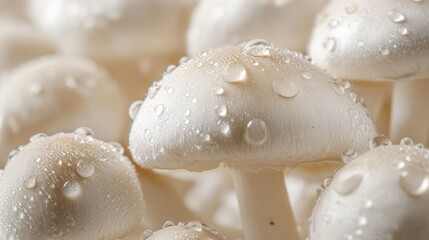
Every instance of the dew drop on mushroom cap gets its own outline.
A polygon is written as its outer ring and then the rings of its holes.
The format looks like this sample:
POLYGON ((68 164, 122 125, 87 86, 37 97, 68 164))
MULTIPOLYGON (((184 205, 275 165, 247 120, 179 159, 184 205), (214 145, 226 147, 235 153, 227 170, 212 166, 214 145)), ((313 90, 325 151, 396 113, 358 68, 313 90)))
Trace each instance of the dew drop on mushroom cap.
POLYGON ((86 59, 57 56, 50 56, 36 59, 23 65, 10 74, 0 87, 0 166, 4 165, 8 154, 11 150, 26 142, 29 137, 39 132, 51 134, 61 131, 71 131, 80 126, 87 126, 98 132, 101 140, 119 140, 124 132, 126 116, 126 106, 123 100, 123 96, 118 87, 110 78, 107 73, 91 61, 86 59))
POLYGON ((83 135, 84 129, 80 129, 74 133, 61 133, 50 136, 39 134, 31 139, 30 143, 20 148, 13 158, 8 162, 0 179, 0 239, 32 239, 36 240, 49 239, 115 239, 123 236, 137 226, 143 214, 144 206, 143 197, 133 164, 123 155, 123 150, 110 143, 99 141, 91 135, 83 135))
POLYGON ((311 240, 352 239, 392 239, 396 240, 415 239, 429 239, 429 233, 429 211, 428 207, 429 195, 429 150, 424 148, 420 145, 414 145, 409 139, 404 139, 401 145, 380 146, 364 153, 353 160, 337 172, 328 187, 324 189, 313 210, 313 215, 311 219, 311 240))

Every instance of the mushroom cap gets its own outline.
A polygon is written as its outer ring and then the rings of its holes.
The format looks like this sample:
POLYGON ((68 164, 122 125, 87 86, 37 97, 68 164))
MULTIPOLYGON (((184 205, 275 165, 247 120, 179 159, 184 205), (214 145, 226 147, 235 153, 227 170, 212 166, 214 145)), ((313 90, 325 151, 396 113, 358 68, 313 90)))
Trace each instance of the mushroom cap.
POLYGON ((124 0, 120 1, 114 0, 97 1, 61 0, 36 0, 29 3, 31 16, 36 25, 55 39, 62 45, 64 51, 69 52, 83 54, 92 58, 99 59, 128 58, 138 57, 142 55, 159 54, 179 51, 184 52, 184 37, 187 26, 189 11, 188 6, 183 1, 171 0, 124 0))
POLYGON ((196 221, 189 222, 185 223, 181 222, 176 225, 173 223, 168 221, 164 225, 162 229, 154 232, 150 231, 146 231, 143 235, 143 240, 187 240, 191 239, 208 240, 226 240, 226 238, 222 236, 215 230, 211 229, 206 225, 196 221))
POLYGON ((40 134, 33 137, 28 145, 17 150, 6 166, 0 178, 0 239, 62 239, 66 240, 77 239, 113 239, 123 236, 133 229, 139 222, 143 213, 144 207, 143 195, 133 166, 129 160, 124 156, 122 147, 116 143, 107 143, 95 139, 80 129, 75 133, 60 133, 49 137, 40 134))
POLYGON ((359 80, 397 80, 424 79, 429 77, 429 21, 427 17, 429 6, 429 1, 407 1, 371 0, 356 1, 350 0, 332 0, 320 14, 313 31, 309 46, 309 53, 315 64, 325 69, 331 74, 338 78, 359 80))
POLYGON ((22 23, 0 20, 0 75, 15 68, 22 63, 43 55, 47 55, 55 53, 55 48, 34 30, 22 23))
POLYGON ((418 145, 411 145, 403 144, 377 147, 357 157, 337 172, 330 184, 323 192, 313 211, 311 231, 312 231, 311 239, 323 240, 328 239, 416 239, 429 239, 429 210, 428 206, 429 198, 429 150, 422 148, 418 145))
POLYGON ((87 126, 100 133, 99 138, 105 140, 117 140, 121 138, 124 131, 126 108, 122 95, 116 83, 112 81, 105 72, 91 61, 85 59, 56 56, 50 56, 37 59, 26 63, 9 75, 0 88, 0 166, 4 165, 8 153, 13 149, 26 142, 29 137, 39 132, 51 134, 62 131, 72 131, 80 126, 87 126))
POLYGON ((219 48, 202 54, 188 61, 166 74, 160 82, 155 82, 144 101, 133 104, 130 109, 131 116, 134 117, 130 134, 130 149, 136 162, 143 167, 167 169, 184 169, 199 171, 217 168, 221 162, 231 166, 253 169, 269 168, 281 169, 301 163, 338 158, 345 149, 352 147, 361 151, 367 148, 369 139, 376 134, 374 126, 366 110, 356 99, 355 94, 351 92, 347 83, 331 79, 328 75, 311 64, 297 53, 273 47, 259 41, 253 41, 239 46, 219 48))
POLYGON ((299 51, 305 51, 307 42, 310 35, 316 13, 327 3, 327 0, 258 0, 202 0, 194 11, 190 22, 190 26, 187 35, 187 53, 193 56, 201 51, 205 51, 212 47, 217 47, 230 44, 237 44, 257 38, 263 38, 281 47, 299 51))

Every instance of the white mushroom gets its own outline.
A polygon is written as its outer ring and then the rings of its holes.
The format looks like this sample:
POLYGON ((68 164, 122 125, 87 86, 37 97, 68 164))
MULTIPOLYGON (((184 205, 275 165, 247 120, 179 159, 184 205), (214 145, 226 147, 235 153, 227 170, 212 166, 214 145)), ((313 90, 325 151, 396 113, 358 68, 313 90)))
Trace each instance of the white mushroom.
MULTIPOLYGON (((394 80, 390 134, 393 140, 397 141, 404 136, 409 136, 422 143, 429 143, 429 111, 422 111, 426 106, 421 104, 429 102, 428 86, 429 82, 424 80, 429 78, 429 21, 427 17, 429 6, 429 1, 409 1, 365 0, 356 2, 352 0, 332 0, 320 15, 319 21, 313 31, 313 35, 309 47, 309 53, 316 65, 320 66, 336 77, 346 79, 375 81, 394 80), (407 82, 410 80, 417 80, 419 81, 407 82)), ((382 108, 385 103, 389 104, 389 89, 383 91, 379 88, 378 93, 372 96, 373 100, 366 101, 376 120, 378 116, 377 109, 382 108)))
POLYGON ((125 132, 126 108, 122 95, 118 87, 105 72, 91 61, 84 59, 54 56, 40 58, 23 65, 7 77, 0 88, 0 167, 6 163, 7 154, 13 149, 26 142, 29 137, 38 132, 43 132, 51 134, 61 131, 71 131, 80 126, 87 126, 100 133, 100 138, 104 140, 119 140, 125 132))
POLYGON ((418 240, 429 239, 429 210, 428 206, 429 198, 429 150, 425 149, 420 145, 414 145, 409 138, 404 138, 400 145, 379 146, 359 156, 346 165, 336 173, 330 184, 322 193, 313 211, 311 231, 312 233, 310 239, 320 240, 345 239, 407 240, 412 239, 418 240))
POLYGON ((159 82, 150 88, 145 100, 132 105, 130 112, 134 119, 130 134, 130 149, 136 162, 143 167, 170 169, 187 169, 193 171, 201 171, 214 168, 223 163, 232 169, 242 216, 245 239, 279 239, 288 236, 292 239, 297 239, 295 225, 285 189, 282 169, 302 163, 337 158, 348 146, 360 151, 366 148, 369 138, 374 135, 375 128, 366 111, 343 82, 331 80, 324 72, 313 66, 297 53, 277 48, 258 40, 234 47, 219 48, 205 53, 184 63, 168 74, 159 82))
POLYGON ((208 227, 208 226, 197 221, 187 222, 179 222, 176 226, 172 221, 167 221, 161 230, 154 231, 148 230, 143 234, 141 239, 146 240, 188 240, 192 239, 207 240, 226 240, 226 238, 220 235, 217 230, 212 229, 208 227))
POLYGON ((63 52, 85 56, 95 60, 107 68, 110 74, 119 82, 122 89, 126 92, 127 104, 131 103, 142 96, 153 81, 158 79, 169 64, 177 63, 180 57, 185 51, 185 35, 192 4, 183 0, 119 0, 90 1, 70 0, 33 0, 29 2, 32 18, 37 26, 60 45, 63 52))
POLYGON ((0 239, 59 239, 63 240, 80 239, 114 239, 125 235, 132 230, 140 221, 145 207, 141 190, 133 165, 123 154, 123 149, 119 144, 102 142, 89 135, 91 131, 85 128, 80 128, 74 133, 67 134, 61 133, 49 137, 43 134, 39 134, 32 137, 29 144, 13 152, 13 158, 8 162, 0 179, 0 239))
POLYGON ((274 43, 277 46, 299 51, 305 51, 307 42, 310 35, 316 13, 329 1, 327 0, 236 0, 232 1, 228 0, 202 0, 194 11, 190 24, 187 36, 187 48, 188 54, 194 56, 201 51, 206 51, 212 47, 217 47, 230 44, 237 44, 257 38, 262 38, 274 43))
POLYGON ((9 21, 0 20, 0 75, 12 70, 21 64, 32 59, 43 55, 47 55, 55 53, 56 49, 33 29, 21 23, 9 21))

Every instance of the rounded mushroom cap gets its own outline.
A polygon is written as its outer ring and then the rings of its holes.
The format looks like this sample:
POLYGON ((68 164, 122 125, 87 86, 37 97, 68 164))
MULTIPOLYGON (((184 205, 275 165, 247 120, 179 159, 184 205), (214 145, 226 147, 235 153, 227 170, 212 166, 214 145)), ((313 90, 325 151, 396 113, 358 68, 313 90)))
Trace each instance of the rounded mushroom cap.
POLYGON ((47 55, 55 53, 55 48, 32 29, 31 28, 20 23, 8 21, 0 20, 0 74, 2 74, 13 69, 22 63, 43 55, 47 55))
POLYGON ((107 140, 119 140, 123 134, 126 117, 119 113, 127 113, 122 94, 115 83, 110 79, 106 73, 91 61, 85 59, 56 56, 38 58, 23 65, 8 76, 0 87, 0 166, 4 164, 8 153, 13 149, 26 142, 29 137, 39 132, 51 134, 62 131, 71 131, 80 126, 87 126, 100 133, 100 139, 107 140))
POLYGON ((36 0, 30 2, 30 10, 32 18, 36 25, 49 34, 61 44, 64 51, 83 54, 96 59, 129 58, 145 55, 184 51, 184 36, 187 26, 189 7, 181 1, 173 0, 145 0, 141 1, 131 0, 107 0, 102 2, 98 1, 60 0, 36 0))
POLYGON ((133 104, 130 109, 130 115, 134 118, 130 134, 130 149, 136 162, 144 167, 172 169, 182 168, 199 171, 215 168, 222 162, 231 166, 258 169, 266 167, 280 169, 300 163, 336 158, 347 148, 352 147, 358 150, 366 150, 370 138, 375 135, 374 126, 365 109, 356 99, 356 95, 351 92, 347 83, 333 80, 325 73, 312 65, 297 53, 273 47, 262 42, 254 41, 239 46, 219 48, 203 54, 182 64, 174 70, 170 69, 160 82, 155 82, 144 101, 133 104))
POLYGON ((187 240, 191 239, 206 240, 226 240, 226 238, 222 236, 215 230, 211 229, 206 225, 196 221, 189 222, 185 223, 181 222, 176 225, 169 221, 164 224, 162 229, 154 232, 150 230, 147 231, 142 235, 144 240, 187 240))
POLYGON ((313 211, 312 222, 312 232, 311 239, 324 240, 329 239, 429 239, 429 210, 428 206, 429 198, 429 150, 423 148, 419 145, 411 145, 409 139, 404 139, 402 145, 379 146, 357 157, 338 171, 328 187, 324 190, 313 211))
POLYGON ((312 37, 309 44, 309 53, 315 64, 325 69, 331 74, 338 78, 359 80, 396 80, 423 79, 429 77, 429 21, 427 17, 429 6, 429 1, 409 1, 367 0, 360 1, 344 0, 332 0, 321 13, 313 30, 312 37))
POLYGON ((32 137, 29 144, 16 151, 6 166, 0 178, 0 239, 68 239, 113 239, 125 235, 139 223, 144 209, 143 197, 134 167, 128 159, 124 156, 122 147, 116 143, 106 143, 93 138, 86 129, 81 128, 74 133, 69 134, 61 133, 48 137, 41 134, 32 137))
POLYGON ((202 0, 194 11, 190 24, 187 36, 187 46, 188 54, 195 55, 201 51, 205 51, 212 47, 217 47, 230 44, 238 44, 242 42, 257 38, 263 38, 275 44, 280 47, 301 51, 305 51, 307 42, 310 35, 316 13, 326 4, 327 0, 277 0, 273 1, 249 0, 202 0))

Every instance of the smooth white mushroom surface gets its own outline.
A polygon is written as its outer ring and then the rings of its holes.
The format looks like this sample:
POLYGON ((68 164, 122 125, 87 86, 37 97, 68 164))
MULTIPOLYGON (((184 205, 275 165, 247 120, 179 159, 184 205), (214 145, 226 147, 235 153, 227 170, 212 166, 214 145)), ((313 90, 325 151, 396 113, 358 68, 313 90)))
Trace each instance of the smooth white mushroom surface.
POLYGON ((232 44, 238 44, 242 42, 257 38, 262 38, 274 43, 277 46, 299 51, 305 51, 307 42, 310 35, 316 13, 329 1, 325 0, 236 0, 232 1, 228 0, 202 0, 194 11, 190 24, 187 36, 187 53, 193 56, 202 51, 207 51, 209 48, 232 44))
POLYGON ((71 0, 36 0, 29 3, 31 16, 36 25, 60 43, 66 52, 79 53, 97 59, 130 58, 144 54, 150 55, 155 53, 159 54, 179 51, 183 52, 185 30, 187 26, 190 6, 183 1, 171 0, 145 0, 141 1, 131 0, 87 1, 71 0))
POLYGON ((162 229, 155 231, 148 230, 144 233, 142 235, 140 239, 147 240, 188 240, 192 239, 205 240, 226 240, 226 238, 219 234, 217 230, 212 229, 206 225, 197 221, 187 222, 179 222, 176 226, 172 221, 167 221, 164 225, 162 229))
POLYGON ((312 34, 312 38, 309 45, 309 53, 316 64, 326 69, 330 73, 339 78, 363 80, 403 80, 429 78, 429 23, 427 19, 427 14, 429 10, 429 1, 422 1, 400 0, 396 1, 382 0, 366 0, 357 2, 350 0, 332 0, 320 14, 312 34))
POLYGON ((414 145, 409 138, 404 138, 400 145, 391 145, 377 147, 359 156, 346 165, 336 173, 330 184, 322 193, 313 211, 311 231, 311 240, 349 239, 412 240, 429 239, 429 210, 428 206, 429 198, 429 150, 424 148, 420 145, 414 145))
POLYGON ((13 149, 26 142, 29 137, 39 132, 51 134, 61 131, 71 131, 80 126, 87 126, 100 133, 99 138, 105 140, 119 140, 124 132, 126 116, 126 106, 123 100, 123 96, 118 87, 103 70, 91 61, 85 59, 56 56, 38 58, 23 65, 8 76, 0 87, 0 167, 6 163, 7 154, 13 149))
POLYGON ((56 51, 53 45, 41 36, 38 32, 22 23, 3 20, 0 20, 0 75, 12 70, 21 64, 32 59, 40 56, 53 54, 56 51))
POLYGON ((123 154, 123 149, 118 143, 109 143, 100 141, 91 136, 91 131, 86 128, 79 128, 73 133, 60 133, 49 137, 43 134, 34 135, 28 144, 11 153, 12 157, 9 161, 0 177, 0 239, 60 239, 64 240, 81 239, 115 239, 123 236, 132 230, 139 223, 144 211, 143 195, 133 165, 123 154))
POLYGON ((341 153, 352 145, 357 151, 366 149, 368 140, 375 135, 373 123, 347 83, 333 80, 297 53, 273 47, 265 42, 253 41, 239 46, 221 48, 204 53, 182 64, 165 75, 161 81, 154 83, 144 101, 133 104, 130 109, 130 114, 134 119, 130 134, 130 149, 136 162, 143 167, 171 169, 205 170, 215 168, 221 163, 226 163, 230 166, 259 169, 262 167, 282 169, 301 162, 338 158, 341 153))

